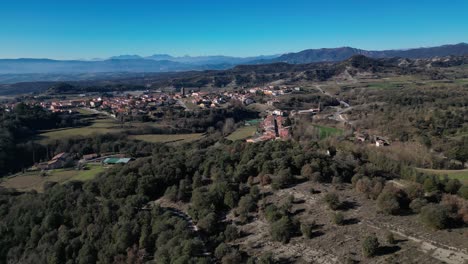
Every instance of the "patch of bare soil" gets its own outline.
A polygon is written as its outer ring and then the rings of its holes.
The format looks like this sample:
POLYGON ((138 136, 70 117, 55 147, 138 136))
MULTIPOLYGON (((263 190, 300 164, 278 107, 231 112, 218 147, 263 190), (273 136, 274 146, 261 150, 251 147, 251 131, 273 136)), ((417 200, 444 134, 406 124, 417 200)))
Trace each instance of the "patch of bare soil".
MULTIPOLYGON (((269 193, 266 197, 267 203, 281 204, 288 196, 293 195, 295 199, 292 210, 293 214, 302 222, 309 223, 315 223, 314 236, 310 239, 298 235, 285 244, 271 240, 269 224, 261 213, 254 213, 252 222, 238 227, 245 235, 241 238, 232 242, 251 255, 259 256, 266 252, 271 252, 276 257, 287 263, 352 263, 351 260, 363 263, 437 263, 464 264, 468 262, 468 240, 464 235, 468 228, 462 228, 451 230, 433 231, 421 225, 417 215, 389 216, 378 213, 375 202, 367 199, 354 191, 350 185, 343 185, 339 190, 333 186, 306 182, 287 189, 272 192, 269 187, 262 187, 262 192, 269 193), (331 210, 321 201, 327 192, 336 192, 345 205, 341 211, 345 216, 345 225, 338 226, 331 222, 331 210), (362 254, 362 242, 369 234, 374 234, 379 238, 380 246, 376 257, 366 259, 362 254), (387 232, 392 232, 397 240, 397 244, 389 244, 385 239, 387 232), (311 188, 317 191, 312 194, 311 188)), ((235 220, 233 216, 229 215, 230 220, 235 220)))

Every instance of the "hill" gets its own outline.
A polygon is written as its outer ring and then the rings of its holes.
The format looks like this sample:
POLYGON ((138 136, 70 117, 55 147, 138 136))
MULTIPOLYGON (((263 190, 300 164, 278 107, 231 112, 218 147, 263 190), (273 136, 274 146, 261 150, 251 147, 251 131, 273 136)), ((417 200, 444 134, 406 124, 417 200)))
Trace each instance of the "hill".
POLYGON ((263 61, 263 63, 268 62, 283 62, 297 64, 326 61, 340 61, 345 60, 355 55, 362 55, 374 58, 389 58, 396 57, 417 59, 420 58, 428 58, 448 56, 462 56, 468 54, 468 44, 463 43, 452 45, 446 45, 435 47, 410 49, 406 50, 393 50, 373 51, 358 49, 350 47, 315 49, 310 49, 295 53, 289 53, 268 61, 263 61))
MULTIPOLYGON (((362 55, 372 58, 392 58, 396 57, 414 59, 468 55, 468 44, 461 43, 454 45, 447 45, 436 47, 399 50, 369 51, 350 47, 315 49, 304 50, 300 52, 281 55, 273 55, 250 57, 210 56, 189 56, 175 57, 165 54, 158 54, 146 57, 135 55, 125 55, 115 56, 105 60, 93 60, 89 61, 77 60, 26 59, 0 59, 0 83, 12 83, 16 81, 29 81, 82 80, 87 78, 81 74, 124 73, 144 73, 175 72, 195 70, 218 70, 229 69, 238 65, 253 65, 277 63, 304 64, 319 62, 333 62, 342 61, 356 55, 362 55), (73 76, 78 74, 82 76, 73 76)), ((100 79, 92 75, 90 79, 100 79)))
MULTIPOLYGON (((74 86, 66 92, 99 92, 118 91, 149 88, 156 89, 170 87, 178 88, 182 87, 209 88, 267 85, 272 82, 280 81, 286 84, 295 84, 304 81, 326 81, 334 78, 338 80, 345 78, 353 78, 359 75, 377 76, 418 74, 430 79, 444 79, 443 71, 437 69, 468 64, 468 56, 454 56, 426 59, 380 58, 370 58, 363 55, 356 55, 348 59, 340 62, 325 62, 302 64, 292 64, 281 62, 268 64, 240 65, 224 70, 188 71, 178 72, 144 73, 102 73, 89 75, 85 74, 77 75, 75 81, 66 81, 74 86)), ((0 95, 22 94, 32 92, 44 92, 56 82, 30 82, 26 83, 16 83, 0 85, 0 95)), ((56 79, 57 82, 63 82, 63 79, 56 79)))

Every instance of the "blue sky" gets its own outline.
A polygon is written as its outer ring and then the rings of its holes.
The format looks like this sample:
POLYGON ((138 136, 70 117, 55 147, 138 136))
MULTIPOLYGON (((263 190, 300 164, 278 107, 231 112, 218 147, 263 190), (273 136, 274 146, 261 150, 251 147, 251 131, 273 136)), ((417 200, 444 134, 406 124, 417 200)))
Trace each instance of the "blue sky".
POLYGON ((105 58, 113 55, 128 54, 150 55, 160 53, 175 55, 219 55, 246 56, 292 52, 312 48, 349 46, 375 50, 429 46, 453 43, 468 42, 468 0, 438 1, 430 0, 420 1, 332 0, 324 1, 302 0, 272 1, 262 0, 173 0, 169 1, 117 0, 63 0, 59 1, 45 0, 0 0, 0 58, 16 58, 21 57, 66 59, 89 58, 105 58))

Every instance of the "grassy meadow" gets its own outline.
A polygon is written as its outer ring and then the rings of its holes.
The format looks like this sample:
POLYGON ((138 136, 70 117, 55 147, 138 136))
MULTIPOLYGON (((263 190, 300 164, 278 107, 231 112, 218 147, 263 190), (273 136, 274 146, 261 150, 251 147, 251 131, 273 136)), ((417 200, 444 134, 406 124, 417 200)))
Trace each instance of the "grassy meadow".
POLYGON ((468 169, 462 170, 444 170, 426 169, 417 169, 425 173, 432 174, 436 175, 442 178, 446 175, 450 178, 453 179, 457 179, 465 185, 468 185, 468 169))
POLYGON ((129 139, 144 141, 152 143, 186 143, 195 141, 200 139, 204 136, 203 135, 202 133, 194 133, 190 134, 155 134, 135 135, 131 135, 130 134, 129 139))
POLYGON ((12 176, 2 179, 0 186, 7 188, 13 188, 19 191, 28 191, 35 190, 38 192, 42 192, 44 191, 43 187, 45 182, 56 182, 62 184, 71 181, 85 181, 90 180, 96 177, 99 173, 104 172, 106 168, 99 164, 87 164, 85 170, 76 170, 72 168, 63 169, 59 169, 47 171, 45 176, 42 176, 40 171, 35 171, 22 173, 18 173, 12 176))
POLYGON ((250 125, 252 126, 244 126, 237 129, 232 133, 226 137, 228 139, 234 141, 239 140, 243 140, 253 136, 255 133, 257 129, 257 126, 256 126, 250 125))

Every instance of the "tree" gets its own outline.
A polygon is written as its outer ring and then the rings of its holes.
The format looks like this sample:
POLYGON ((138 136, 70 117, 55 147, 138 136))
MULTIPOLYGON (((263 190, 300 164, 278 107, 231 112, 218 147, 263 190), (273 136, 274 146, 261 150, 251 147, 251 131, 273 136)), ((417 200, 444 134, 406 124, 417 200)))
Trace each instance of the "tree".
POLYGON ((234 131, 235 122, 233 118, 227 118, 224 123, 222 130, 224 136, 226 136, 232 132, 234 131))
POLYGON ((462 185, 457 179, 450 179, 445 183, 444 188, 445 192, 449 193, 450 194, 455 194, 458 192, 462 185))
POLYGON ((294 230, 294 226, 289 216, 283 216, 281 219, 275 222, 271 225, 270 232, 273 239, 273 240, 278 241, 284 243, 288 243, 293 234, 294 230))
POLYGON ((274 258, 272 253, 268 252, 269 253, 265 253, 259 257, 257 264, 275 264, 276 262, 276 260, 274 258))
POLYGON ((444 206, 436 204, 430 204, 421 208, 420 217, 420 218, 423 223, 431 228, 436 229, 443 229, 447 227, 449 219, 447 210, 444 206))
POLYGON ((467 185, 463 185, 465 186, 462 186, 459 190, 458 194, 465 199, 467 199, 468 201, 468 187, 467 185))
POLYGON ((409 206, 414 213, 420 213, 420 212, 422 208, 423 207, 427 205, 427 200, 423 198, 417 198, 412 201, 411 202, 409 206))
POLYGON ((367 236, 364 240, 362 246, 363 253, 365 257, 372 257, 376 254, 379 247, 379 243, 378 238, 374 235, 370 235, 372 236, 367 236))
POLYGON ((396 241, 394 236, 392 232, 388 231, 387 231, 385 235, 385 236, 387 243, 392 244, 396 244, 396 241))
POLYGON ((339 212, 335 212, 337 213, 332 213, 331 216, 332 223, 336 224, 337 225, 343 225, 344 223, 344 217, 343 213, 339 212))
POLYGON ((290 170, 291 169, 282 169, 277 175, 277 176, 273 178, 272 183, 272 188, 276 190, 281 189, 286 187, 293 182, 294 178, 290 170))
POLYGON ((398 213, 400 209, 400 205, 397 197, 395 193, 387 191, 384 191, 378 196, 377 201, 377 205, 380 211, 381 211, 386 214, 396 214, 398 213))
POLYGON ((327 204, 330 209, 335 210, 339 209, 339 208, 341 205, 341 203, 337 194, 335 193, 327 193, 324 198, 325 203, 327 204))
POLYGON ((424 181, 423 186, 426 192, 431 192, 438 191, 439 189, 439 180, 434 176, 430 177, 427 177, 424 181))
POLYGON ((302 167, 301 172, 301 176, 302 176, 308 179, 311 179, 313 175, 313 169, 311 165, 310 164, 306 164, 302 167))
POLYGON ((311 237, 312 239, 313 231, 314 224, 302 223, 301 224, 300 228, 303 236, 310 239, 311 237))
POLYGON ((225 230, 224 232, 225 242, 229 242, 237 239, 238 237, 239 239, 239 231, 235 225, 228 225, 225 230))
POLYGON ((231 249, 227 244, 223 243, 222 243, 218 245, 215 250, 214 255, 216 258, 221 259, 231 251, 231 249))

